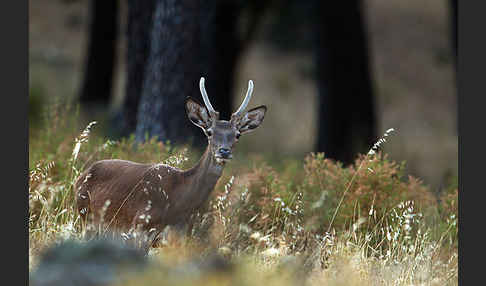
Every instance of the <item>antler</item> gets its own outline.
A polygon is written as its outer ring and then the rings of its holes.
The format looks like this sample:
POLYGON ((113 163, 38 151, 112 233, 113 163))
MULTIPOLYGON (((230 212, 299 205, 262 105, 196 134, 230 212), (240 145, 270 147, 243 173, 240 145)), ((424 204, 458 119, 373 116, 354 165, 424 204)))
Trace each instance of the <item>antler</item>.
POLYGON ((206 91, 205 86, 205 81, 204 77, 201 77, 200 82, 200 91, 202 95, 205 105, 209 112, 211 116, 215 116, 218 114, 214 109, 211 104, 206 91))
POLYGON ((236 112, 232 114, 232 117, 239 117, 243 111, 247 106, 251 98, 253 90, 253 81, 251 80, 249 80, 248 85, 248 89, 245 98, 242 103, 241 105, 236 112))

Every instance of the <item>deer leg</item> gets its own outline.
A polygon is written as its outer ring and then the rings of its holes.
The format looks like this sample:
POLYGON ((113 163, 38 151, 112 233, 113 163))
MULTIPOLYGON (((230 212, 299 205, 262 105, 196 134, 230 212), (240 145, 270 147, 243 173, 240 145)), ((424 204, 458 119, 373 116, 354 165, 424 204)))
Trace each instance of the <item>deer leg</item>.
POLYGON ((151 217, 152 213, 151 215, 148 211, 142 210, 144 211, 138 211, 132 221, 130 231, 132 234, 129 239, 138 247, 144 250, 146 254, 147 254, 151 247, 155 247, 161 238, 160 235, 162 231, 159 229, 164 229, 159 225, 155 224, 154 221, 158 221, 156 217, 151 217))
POLYGON ((177 224, 173 225, 174 229, 175 229, 179 236, 189 235, 190 236, 193 224, 190 221, 187 216, 186 217, 181 219, 177 224))

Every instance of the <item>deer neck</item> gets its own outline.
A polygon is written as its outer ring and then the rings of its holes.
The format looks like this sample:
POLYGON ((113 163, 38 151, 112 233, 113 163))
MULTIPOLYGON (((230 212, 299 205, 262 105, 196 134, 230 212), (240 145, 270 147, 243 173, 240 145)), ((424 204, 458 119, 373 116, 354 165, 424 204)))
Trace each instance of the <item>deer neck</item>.
POLYGON ((214 188, 218 180, 221 176, 224 166, 217 163, 212 152, 210 145, 207 146, 206 150, 197 164, 190 169, 184 172, 186 180, 186 191, 183 195, 184 198, 179 201, 191 201, 192 206, 198 206, 208 199, 210 193, 214 188))
POLYGON ((199 161, 193 169, 197 169, 195 171, 196 174, 202 175, 202 178, 214 179, 217 181, 221 175, 224 167, 225 166, 217 163, 211 147, 209 143, 207 148, 199 161))

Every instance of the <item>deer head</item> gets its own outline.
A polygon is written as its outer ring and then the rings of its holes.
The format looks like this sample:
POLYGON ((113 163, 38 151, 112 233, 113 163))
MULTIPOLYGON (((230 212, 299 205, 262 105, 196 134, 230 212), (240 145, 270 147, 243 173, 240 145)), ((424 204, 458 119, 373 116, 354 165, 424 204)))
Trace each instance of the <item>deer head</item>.
POLYGON ((266 106, 262 105, 245 112, 244 111, 248 104, 252 95, 253 87, 253 82, 249 80, 248 89, 245 98, 237 111, 233 113, 229 121, 219 119, 219 112, 215 111, 210 102, 205 87, 205 79, 201 76, 200 83, 200 89, 204 102, 204 106, 194 99, 190 97, 187 98, 185 104, 187 116, 191 122, 202 129, 208 139, 209 148, 211 155, 219 165, 223 165, 232 158, 232 152, 234 147, 240 136, 253 130, 259 126, 262 122, 267 109, 266 106))

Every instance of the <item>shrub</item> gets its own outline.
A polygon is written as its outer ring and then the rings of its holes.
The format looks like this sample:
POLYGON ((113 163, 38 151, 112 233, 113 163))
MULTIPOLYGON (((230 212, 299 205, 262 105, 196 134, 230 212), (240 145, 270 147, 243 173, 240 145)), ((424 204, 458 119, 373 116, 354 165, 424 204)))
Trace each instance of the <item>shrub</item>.
POLYGON ((339 229, 343 229, 362 217, 366 218, 370 217, 368 224, 376 223, 377 214, 382 215, 403 201, 413 200, 419 209, 429 206, 435 202, 427 187, 419 180, 409 175, 406 181, 404 175, 405 164, 389 160, 387 156, 380 153, 371 156, 362 154, 351 167, 343 167, 341 163, 325 158, 323 153, 313 154, 306 157, 304 167, 306 178, 301 189, 304 195, 305 209, 305 220, 310 222, 309 228, 318 231, 325 231, 331 225, 339 229), (338 214, 332 222, 332 218, 341 199, 343 200, 338 210, 338 214))

